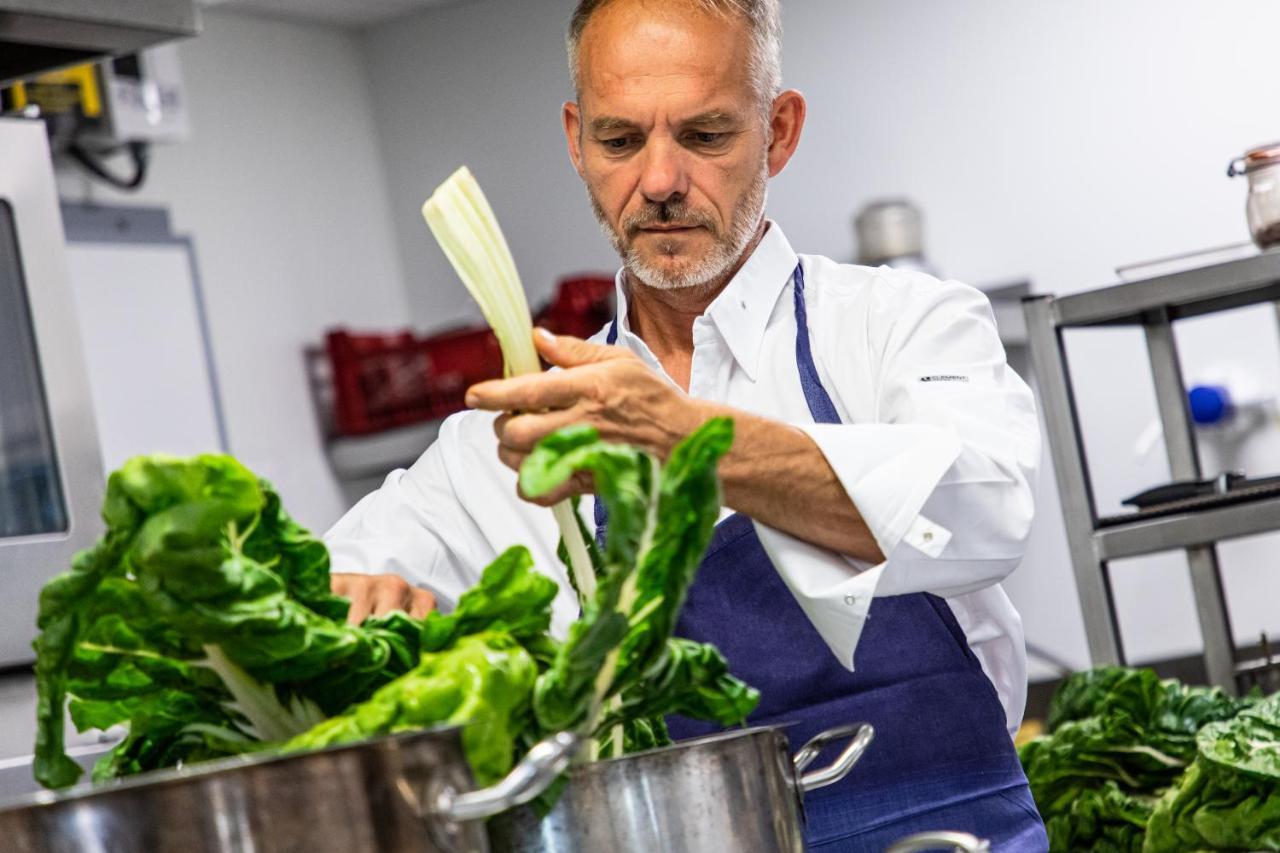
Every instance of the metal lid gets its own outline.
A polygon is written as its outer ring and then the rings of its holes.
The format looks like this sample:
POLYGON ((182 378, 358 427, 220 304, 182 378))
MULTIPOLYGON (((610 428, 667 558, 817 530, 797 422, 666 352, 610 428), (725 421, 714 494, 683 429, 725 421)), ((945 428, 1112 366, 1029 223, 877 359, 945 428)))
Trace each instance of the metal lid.
POLYGON ((1239 175, 1246 174, 1255 170, 1280 163, 1280 142, 1274 142, 1253 148, 1242 157, 1232 160, 1228 168, 1228 176, 1232 177, 1239 175))

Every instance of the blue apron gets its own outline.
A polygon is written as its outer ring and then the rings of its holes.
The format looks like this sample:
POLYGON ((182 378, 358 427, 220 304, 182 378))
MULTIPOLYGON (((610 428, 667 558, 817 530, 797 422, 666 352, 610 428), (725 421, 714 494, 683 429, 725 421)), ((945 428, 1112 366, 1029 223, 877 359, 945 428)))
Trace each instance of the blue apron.
MULTIPOLYGON (((736 513, 719 523, 675 628, 678 635, 719 647, 733 674, 760 690, 761 703, 749 719, 752 724, 787 723, 793 750, 824 729, 847 722, 870 721, 877 731, 872 747, 846 779, 805 796, 806 842, 811 851, 880 853, 901 837, 924 830, 961 830, 992 840, 995 853, 1048 850, 1047 837, 1007 730, 1004 709, 945 600, 927 593, 874 598, 856 652, 856 671, 851 673, 840 665, 773 567, 748 517, 736 513)), ((811 352, 805 311, 803 270, 798 264, 793 275, 796 326, 796 360, 803 391, 815 423, 842 422, 818 375, 811 352)), ((673 738, 682 739, 719 730, 712 724, 673 716, 667 719, 673 738)), ((597 536, 602 535, 607 521, 602 503, 596 502, 597 536)), ((606 340, 617 343, 616 318, 606 340)))

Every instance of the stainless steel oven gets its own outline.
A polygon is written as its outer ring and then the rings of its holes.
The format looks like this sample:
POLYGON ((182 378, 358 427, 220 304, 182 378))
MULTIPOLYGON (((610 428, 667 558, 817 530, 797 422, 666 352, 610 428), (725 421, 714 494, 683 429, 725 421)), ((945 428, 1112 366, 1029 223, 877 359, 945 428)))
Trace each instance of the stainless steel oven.
POLYGON ((49 577, 68 568, 75 552, 91 544, 102 529, 98 517, 103 487, 100 453, 69 281, 57 194, 45 129, 40 121, 0 118, 0 667, 31 662, 39 590, 49 577))

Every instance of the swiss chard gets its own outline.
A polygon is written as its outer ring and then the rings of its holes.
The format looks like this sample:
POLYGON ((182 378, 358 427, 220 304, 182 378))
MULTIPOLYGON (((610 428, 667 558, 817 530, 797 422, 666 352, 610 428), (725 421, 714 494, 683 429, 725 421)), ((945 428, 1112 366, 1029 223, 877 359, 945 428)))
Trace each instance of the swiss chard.
POLYGON ((1158 802, 1147 829, 1145 853, 1173 853, 1188 850, 1280 850, 1280 693, 1240 712, 1235 718, 1205 725, 1196 736, 1196 758, 1187 772, 1158 802))
POLYGON ((1172 680, 1162 680, 1151 670, 1120 667, 1101 667, 1068 677, 1056 692, 1048 713, 1048 735, 1023 744, 1020 755, 1034 797, 1046 824, 1052 851, 1096 850, 1135 850, 1142 846, 1146 823, 1161 792, 1179 779, 1195 759, 1197 732, 1208 724, 1232 718, 1254 701, 1234 698, 1215 688, 1188 686, 1172 680))
POLYGON ((71 571, 50 581, 42 591, 37 640, 38 729, 34 770, 38 781, 53 788, 69 785, 80 776, 80 768, 65 755, 63 735, 65 699, 72 697, 73 722, 84 727, 129 722, 130 736, 103 764, 122 772, 164 766, 174 757, 205 757, 239 751, 245 741, 271 740, 305 731, 319 720, 369 696, 375 688, 415 666, 419 625, 394 616, 355 627, 344 624, 347 602, 328 594, 328 551, 286 516, 272 488, 230 457, 207 455, 186 459, 158 456, 133 458, 109 478, 103 516, 108 529, 97 545, 77 556, 71 571))
POLYGON ((713 418, 677 445, 665 466, 641 451, 600 441, 595 431, 581 426, 561 431, 540 443, 521 469, 521 487, 531 496, 549 493, 578 471, 590 471, 608 514, 607 537, 600 557, 597 592, 583 602, 583 612, 550 668, 538 680, 533 706, 540 725, 547 729, 581 727, 620 753, 624 743, 658 745, 667 741, 661 714, 684 713, 725 724, 741 722, 759 701, 757 692, 728 674, 723 658, 713 648, 670 638, 688 587, 711 538, 720 508, 720 490, 715 466, 734 438, 731 419, 713 418))
POLYGON ((108 532, 42 593, 38 651, 39 727, 36 772, 52 788, 71 784, 81 773, 62 748, 64 707, 80 730, 125 724, 129 734, 94 770, 99 779, 259 749, 306 749, 439 724, 465 723, 463 744, 478 780, 489 783, 508 771, 520 749, 555 731, 575 727, 616 753, 668 744, 664 714, 679 713, 728 725, 744 720, 758 702, 758 693, 730 675, 723 657, 712 647, 671 636, 680 605, 714 529, 720 497, 715 465, 732 440, 732 422, 715 418, 678 445, 665 466, 641 450, 604 443, 589 429, 571 428, 547 436, 532 453, 520 477, 532 496, 554 489, 577 471, 590 471, 611 519, 606 542, 586 549, 594 573, 579 618, 561 643, 548 634, 557 584, 536 570, 528 550, 514 546, 495 559, 450 614, 434 613, 421 622, 399 612, 347 626, 345 600, 329 594, 328 552, 285 513, 274 490, 229 457, 139 457, 111 476, 103 510, 108 532))

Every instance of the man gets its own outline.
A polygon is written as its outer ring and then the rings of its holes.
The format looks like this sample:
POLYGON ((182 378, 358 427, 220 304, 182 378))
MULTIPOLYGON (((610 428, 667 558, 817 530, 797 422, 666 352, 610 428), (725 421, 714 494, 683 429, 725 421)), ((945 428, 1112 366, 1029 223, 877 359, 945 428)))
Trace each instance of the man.
MULTIPOLYGON (((1048 846, 1010 740, 1025 697, 1025 662, 1019 618, 997 583, 1018 564, 1032 513, 1031 484, 1040 449, 1030 391, 1006 366, 987 302, 979 292, 917 273, 849 266, 794 252, 778 224, 764 219, 766 181, 783 170, 799 143, 807 106, 800 93, 780 90, 778 0, 581 0, 572 20, 568 50, 577 99, 562 108, 569 154, 607 236, 622 258, 616 321, 590 341, 537 334, 538 350, 559 372, 479 384, 467 392, 472 411, 447 419, 438 440, 410 470, 394 473, 329 533, 337 591, 353 599, 352 619, 400 607, 421 614, 436 600, 450 607, 497 553, 512 543, 530 544, 539 568, 562 582, 553 627, 562 631, 577 611, 556 554, 552 514, 517 497, 514 471, 540 437, 568 423, 590 423, 607 439, 642 446, 663 458, 680 438, 713 414, 732 415, 738 437, 720 468, 728 508, 689 595, 677 632, 721 647, 734 673, 762 691, 755 722, 791 722, 797 742, 835 724, 868 719, 877 729, 876 742, 850 778, 806 798, 810 847, 822 851, 882 850, 895 839, 922 829, 964 829, 992 839, 997 850, 1042 850, 1048 846)), ((542 504, 591 488, 580 479, 542 504)), ((673 720, 673 735, 687 736, 706 729, 673 720)))

